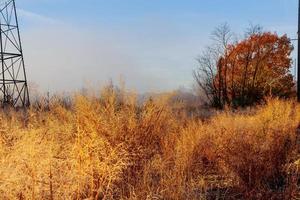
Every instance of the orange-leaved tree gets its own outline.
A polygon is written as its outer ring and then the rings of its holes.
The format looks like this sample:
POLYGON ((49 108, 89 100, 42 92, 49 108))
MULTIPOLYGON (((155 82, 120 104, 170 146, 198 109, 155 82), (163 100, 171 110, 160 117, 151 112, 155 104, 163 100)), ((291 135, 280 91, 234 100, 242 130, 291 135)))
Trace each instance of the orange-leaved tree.
MULTIPOLYGON (((290 56, 293 48, 289 38, 285 35, 279 37, 276 33, 256 31, 254 31, 243 40, 233 43, 224 43, 224 47, 222 51, 218 50, 218 54, 210 48, 210 53, 213 53, 215 61, 207 57, 207 52, 199 61, 201 66, 195 73, 195 77, 199 86, 204 90, 214 106, 222 108, 224 105, 239 106, 246 106, 255 104, 261 102, 266 96, 270 95, 278 97, 289 97, 293 95, 294 91, 294 83, 292 74, 290 72, 292 61, 290 56), (204 72, 210 72, 208 77, 204 72)), ((229 33, 227 31, 223 33, 229 33)))

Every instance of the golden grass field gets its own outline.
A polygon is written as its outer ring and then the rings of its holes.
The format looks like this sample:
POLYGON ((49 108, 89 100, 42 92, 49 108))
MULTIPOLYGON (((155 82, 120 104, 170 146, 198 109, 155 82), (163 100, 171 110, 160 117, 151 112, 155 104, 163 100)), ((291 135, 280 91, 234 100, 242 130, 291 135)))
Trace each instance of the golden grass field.
POLYGON ((141 104, 137 103, 136 95, 125 92, 118 93, 106 87, 100 97, 74 95, 72 106, 67 106, 59 100, 52 100, 48 106, 34 106, 25 113, 8 110, 0 114, 0 199, 48 199, 52 200, 69 199, 168 199, 172 200, 199 199, 296 199, 300 197, 298 184, 300 161, 298 144, 300 133, 297 129, 300 124, 300 106, 294 102, 271 99, 264 106, 238 111, 215 111, 210 117, 204 118, 187 114, 181 102, 170 103, 171 94, 158 97, 141 104))

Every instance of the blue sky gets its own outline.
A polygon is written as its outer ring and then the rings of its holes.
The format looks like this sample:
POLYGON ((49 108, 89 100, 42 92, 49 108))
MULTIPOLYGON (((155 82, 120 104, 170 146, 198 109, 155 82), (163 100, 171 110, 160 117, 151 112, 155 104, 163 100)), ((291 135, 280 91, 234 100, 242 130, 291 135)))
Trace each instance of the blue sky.
POLYGON ((205 46, 210 45, 210 32, 221 23, 227 22, 237 34, 241 34, 250 23, 263 25, 266 30, 275 31, 281 34, 286 33, 291 37, 296 37, 297 13, 297 0, 145 0, 16 0, 19 11, 20 26, 29 81, 39 86, 41 90, 59 91, 79 89, 84 86, 91 86, 102 85, 111 78, 117 82, 120 77, 125 80, 127 87, 141 92, 150 91, 162 91, 176 89, 180 87, 192 88, 193 83, 192 72, 197 66, 195 59, 201 52, 205 46))

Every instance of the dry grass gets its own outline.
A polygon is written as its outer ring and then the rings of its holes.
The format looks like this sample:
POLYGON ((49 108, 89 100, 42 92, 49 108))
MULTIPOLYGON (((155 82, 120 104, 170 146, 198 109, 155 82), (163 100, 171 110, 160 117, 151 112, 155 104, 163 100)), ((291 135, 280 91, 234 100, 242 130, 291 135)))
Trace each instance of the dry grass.
POLYGON ((100 98, 77 95, 67 107, 62 101, 51 100, 50 105, 33 107, 26 113, 10 111, 0 113, 0 199, 158 199, 295 199, 299 197, 298 182, 300 162, 298 143, 299 137, 297 130, 300 123, 300 106, 290 101, 271 100, 265 105, 247 112, 236 112, 226 111, 218 113, 209 119, 201 120, 187 115, 179 104, 170 104, 171 94, 147 101, 142 105, 138 105, 135 95, 124 92, 117 92, 111 88, 104 88, 100 98))

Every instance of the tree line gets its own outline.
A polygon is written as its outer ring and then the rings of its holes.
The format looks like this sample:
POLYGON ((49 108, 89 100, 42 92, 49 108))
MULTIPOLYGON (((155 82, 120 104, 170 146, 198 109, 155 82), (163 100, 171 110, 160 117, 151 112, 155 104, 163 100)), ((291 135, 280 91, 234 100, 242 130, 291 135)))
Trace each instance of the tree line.
POLYGON ((230 29, 229 24, 223 24, 215 29, 212 34, 213 43, 203 51, 197 60, 200 66, 194 72, 194 77, 200 89, 206 96, 208 102, 213 106, 221 109, 225 106, 235 107, 242 107, 254 105, 263 102, 267 96, 283 98, 288 98, 295 95, 295 83, 291 71, 292 63, 291 54, 293 50, 293 46, 290 39, 286 35, 280 36, 276 33, 264 31, 260 25, 252 26, 246 30, 242 39, 238 39, 230 29))

